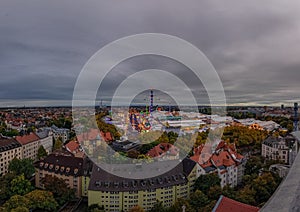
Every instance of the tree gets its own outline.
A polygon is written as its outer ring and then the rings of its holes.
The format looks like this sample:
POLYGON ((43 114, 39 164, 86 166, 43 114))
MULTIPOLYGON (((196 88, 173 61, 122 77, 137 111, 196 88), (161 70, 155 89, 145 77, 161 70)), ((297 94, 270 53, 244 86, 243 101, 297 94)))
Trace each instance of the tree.
POLYGON ((262 159, 258 156, 251 156, 247 161, 246 165, 245 166, 245 175, 258 174, 260 169, 263 167, 262 159))
POLYGON ((205 206, 209 203, 209 201, 207 197, 202 191, 198 190, 195 191, 195 192, 191 194, 190 201, 191 206, 196 210, 205 206))
POLYGON ((255 149, 259 149, 260 151, 261 142, 267 137, 268 133, 267 131, 255 129, 249 129, 249 127, 245 126, 229 126, 224 129, 223 138, 221 139, 230 141, 231 143, 235 142, 235 143, 238 148, 245 147, 255 149))
POLYGON ((31 178, 35 171, 35 169, 33 165, 33 160, 29 159, 19 159, 15 158, 11 161, 10 162, 8 168, 9 171, 17 175, 19 175, 24 174, 24 175, 26 179, 30 179, 31 178))
POLYGON ((221 194, 222 194, 222 190, 221 186, 217 185, 216 185, 214 186, 213 186, 209 189, 208 194, 207 193, 209 199, 212 200, 218 200, 221 194))
POLYGON ((4 136, 11 137, 16 136, 20 135, 19 134, 18 130, 12 129, 7 131, 5 130, 0 133, 4 136))
POLYGON ((179 198, 179 200, 178 198, 174 205, 169 208, 168 209, 169 212, 178 211, 178 212, 183 210, 183 206, 184 207, 186 212, 196 212, 196 210, 190 205, 189 201, 188 201, 184 199, 179 198))
POLYGON ((236 193, 234 189, 228 185, 225 185, 222 190, 222 194, 227 197, 233 199, 237 198, 236 197, 236 193))
POLYGON ((155 146, 159 144, 159 142, 157 141, 155 141, 147 144, 143 144, 139 149, 139 150, 141 154, 145 154, 151 149, 155 146))
POLYGON ((55 176, 46 175, 45 178, 42 179, 42 183, 43 183, 46 190, 52 192, 54 196, 55 199, 59 205, 63 205, 66 202, 74 198, 75 196, 75 191, 68 186, 64 180, 59 178, 55 176))
POLYGON ((287 126, 288 131, 291 132, 294 130, 294 127, 292 123, 289 123, 287 126))
POLYGON ((10 183, 16 176, 16 175, 12 173, 8 173, 5 175, 0 177, 0 201, 4 201, 9 199, 10 197, 10 183))
POLYGON ((44 147, 41 145, 38 150, 37 156, 39 160, 44 157, 47 156, 47 153, 44 147))
POLYGON ((65 119, 64 124, 64 126, 62 127, 69 129, 73 128, 72 127, 72 120, 68 119, 65 119))
POLYGON ((45 211, 51 211, 55 210, 58 206, 58 205, 54 198, 52 193, 48 191, 36 190, 34 190, 24 196, 29 199, 30 204, 30 208, 34 210, 39 209, 45 211))
POLYGON ((243 202, 243 203, 247 204, 254 205, 256 204, 255 197, 255 191, 248 185, 243 188, 244 189, 239 190, 236 196, 237 201, 243 202))
POLYGON ((11 181, 10 191, 12 195, 23 195, 29 193, 33 188, 29 180, 25 179, 24 174, 18 176, 11 181))
POLYGON ((138 158, 139 154, 139 152, 137 150, 133 149, 134 150, 130 150, 127 154, 128 157, 131 158, 138 158))
POLYGON ((161 143, 169 143, 169 138, 167 132, 163 132, 159 138, 158 137, 158 142, 161 143))
POLYGON ((157 201, 154 205, 150 210, 149 212, 166 212, 167 209, 164 207, 161 201, 157 201))
POLYGON ((260 175, 261 176, 253 175, 247 175, 243 178, 247 180, 245 187, 241 189, 237 192, 236 199, 241 202, 248 204, 260 206, 266 202, 271 196, 276 189, 280 182, 279 178, 271 173, 269 172, 265 172, 260 175))
POLYGON ((19 206, 19 207, 12 209, 11 212, 29 212, 29 209, 23 206, 19 206))
POLYGON ((217 202, 218 201, 214 200, 212 201, 204 207, 203 207, 197 211, 206 212, 211 212, 216 204, 217 202))
POLYGON ((135 206, 130 209, 129 208, 129 212, 144 212, 144 210, 141 206, 137 205, 135 206))
POLYGON ((205 144, 209 133, 209 131, 206 131, 202 132, 198 132, 195 145, 198 146, 202 144, 205 144))
POLYGON ((220 186, 220 181, 221 181, 217 174, 213 173, 213 174, 200 175, 195 182, 194 189, 195 191, 198 190, 202 191, 205 194, 207 194, 210 188, 217 185, 218 186, 220 186))
POLYGON ((170 131, 169 133, 168 131, 169 143, 174 144, 176 141, 178 137, 178 134, 172 131, 170 131))
POLYGON ((53 150, 60 150, 62 148, 63 144, 61 137, 60 137, 55 140, 53 150))
POLYGON ((253 181, 251 185, 251 188, 254 189, 255 193, 255 199, 258 205, 265 202, 270 198, 272 194, 276 189, 278 185, 277 183, 276 185, 276 181, 270 172, 266 172, 268 173, 264 173, 260 176, 259 176, 254 180, 253 181))
POLYGON ((19 206, 19 210, 21 208, 27 208, 27 207, 29 204, 29 200, 27 198, 20 195, 16 195, 12 196, 9 200, 4 203, 4 207, 7 211, 11 211, 13 209, 17 209, 19 206))
POLYGON ((91 204, 93 205, 89 205, 88 208, 88 212, 99 212, 104 211, 104 207, 97 204, 91 204))

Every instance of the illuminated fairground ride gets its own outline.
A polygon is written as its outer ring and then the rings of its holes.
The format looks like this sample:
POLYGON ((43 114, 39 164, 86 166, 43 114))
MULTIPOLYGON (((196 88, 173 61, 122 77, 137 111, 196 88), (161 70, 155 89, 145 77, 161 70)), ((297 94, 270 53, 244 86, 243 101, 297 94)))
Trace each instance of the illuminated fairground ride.
POLYGON ((150 118, 149 113, 137 112, 136 110, 132 110, 131 112, 130 110, 129 117, 130 123, 132 127, 132 129, 137 131, 140 132, 148 132, 151 128, 150 118))

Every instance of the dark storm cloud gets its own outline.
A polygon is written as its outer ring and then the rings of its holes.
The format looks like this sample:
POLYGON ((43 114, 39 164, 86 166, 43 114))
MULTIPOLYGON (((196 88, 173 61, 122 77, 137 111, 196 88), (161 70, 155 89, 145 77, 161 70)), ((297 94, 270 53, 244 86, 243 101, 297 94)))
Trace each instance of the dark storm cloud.
MULTIPOLYGON (((4 104, 12 104, 29 99, 38 103, 67 101, 72 99, 72 93, 78 74, 85 63, 95 52, 106 44, 122 37, 137 33, 153 32, 171 34, 182 38, 192 43, 205 53, 215 67, 223 83, 229 104, 273 104, 288 103, 299 100, 300 63, 299 62, 300 25, 299 18, 300 3, 296 1, 269 0, 265 1, 252 0, 244 1, 237 0, 219 1, 212 0, 198 1, 165 0, 145 1, 138 0, 116 1, 44 1, 30 0, 24 1, 9 0, 0 2, 0 98, 4 104)), ((139 63, 133 64, 127 63, 121 64, 109 75, 101 89, 108 94, 112 93, 117 84, 131 73, 145 67, 169 69, 184 79, 188 70, 175 63, 152 59, 148 57, 139 63)), ((188 84, 200 99, 207 97, 203 87, 189 74, 188 84)))

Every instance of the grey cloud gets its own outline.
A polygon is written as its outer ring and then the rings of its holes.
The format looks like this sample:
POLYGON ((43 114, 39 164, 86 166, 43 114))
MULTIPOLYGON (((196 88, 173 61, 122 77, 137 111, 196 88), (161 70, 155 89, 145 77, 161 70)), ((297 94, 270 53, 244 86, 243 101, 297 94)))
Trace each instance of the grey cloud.
MULTIPOLYGON (((300 2, 275 0, 260 1, 256 0, 250 1, 230 0, 226 1, 206 0, 202 1, 194 0, 158 0, 150 1, 132 0, 115 2, 102 0, 96 1, 45 1, 29 0, 25 1, 5 0, 0 2, 0 98, 3 102, 8 99, 13 99, 14 104, 29 99, 36 102, 65 100, 70 102, 77 76, 85 63, 96 51, 113 40, 136 33, 153 32, 170 34, 181 37, 195 45, 205 53, 215 67, 223 83, 229 104, 277 104, 281 102, 291 102, 299 100, 298 90, 299 90, 300 71, 299 55, 300 27, 299 16, 300 2)), ((135 71, 146 68, 160 68, 172 71, 184 79, 188 70, 176 63, 171 61, 157 60, 149 57, 139 62, 125 63, 114 70, 107 76, 107 80, 101 88, 108 98, 120 81, 124 79, 135 71)), ((207 98, 205 89, 189 74, 186 79, 197 97, 201 99, 207 98)))

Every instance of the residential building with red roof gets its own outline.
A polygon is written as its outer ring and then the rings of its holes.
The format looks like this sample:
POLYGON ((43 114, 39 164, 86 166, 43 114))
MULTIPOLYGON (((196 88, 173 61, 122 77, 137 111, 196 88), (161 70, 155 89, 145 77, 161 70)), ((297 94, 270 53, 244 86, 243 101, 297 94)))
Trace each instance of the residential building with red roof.
POLYGON ((91 129, 87 132, 82 133, 78 135, 77 136, 77 140, 80 142, 88 140, 98 140, 102 138, 103 138, 105 142, 110 142, 114 139, 113 138, 110 132, 102 132, 98 129, 91 129))
POLYGON ((254 206, 249 205, 233 200, 222 195, 221 195, 215 206, 212 211, 213 212, 258 212, 259 210, 259 208, 254 206))
POLYGON ((75 157, 78 157, 83 158, 84 157, 84 153, 81 147, 80 148, 80 144, 76 141, 71 141, 69 142, 65 145, 65 149, 69 152, 73 154, 74 154, 75 157))
POLYGON ((205 154, 204 150, 204 146, 202 145, 194 149, 194 155, 190 158, 200 165, 200 169, 198 171, 198 176, 203 175, 201 174, 217 173, 221 181, 221 187, 228 185, 232 187, 236 186, 241 183, 244 172, 244 160, 243 156, 238 153, 237 152, 234 144, 228 144, 222 140, 218 145, 215 150, 212 154, 205 154))
POLYGON ((179 159, 179 148, 171 144, 167 143, 161 143, 157 145, 150 150, 148 152, 146 155, 152 157, 152 158, 156 158, 159 160, 170 160, 179 159))
POLYGON ((80 145, 75 141, 72 141, 68 142, 65 146, 66 150, 74 154, 79 151, 79 149, 80 145))
POLYGON ((84 145, 85 149, 85 150, 89 155, 93 154, 95 147, 100 146, 106 143, 110 143, 113 139, 113 138, 110 132, 105 132, 107 133, 102 132, 101 133, 99 129, 91 129, 87 132, 84 132, 76 136, 79 143, 84 145))
POLYGON ((38 159, 37 158, 38 149, 40 145, 39 144, 40 140, 38 136, 34 133, 31 133, 26 135, 20 136, 16 136, 16 140, 22 145, 22 158, 28 158, 34 160, 38 159))

